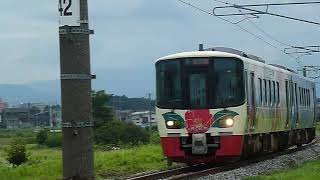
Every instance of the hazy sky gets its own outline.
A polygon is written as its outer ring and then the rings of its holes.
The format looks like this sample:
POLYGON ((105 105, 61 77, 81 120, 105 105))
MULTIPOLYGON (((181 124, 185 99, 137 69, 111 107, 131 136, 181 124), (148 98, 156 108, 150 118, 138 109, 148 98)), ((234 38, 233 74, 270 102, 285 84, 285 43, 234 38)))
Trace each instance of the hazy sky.
MULTIPOLYGON (((199 43, 203 43, 205 47, 222 46, 236 48, 262 57, 269 63, 281 64, 295 69, 299 66, 295 60, 283 54, 280 50, 270 46, 233 25, 193 9, 175 0, 89 0, 90 25, 95 31, 95 35, 91 36, 91 51, 92 73, 97 75, 97 80, 94 81, 94 89, 103 89, 116 94, 132 96, 145 96, 147 92, 154 92, 154 61, 159 57, 178 52, 196 50, 199 43)), ((59 79, 59 53, 58 30, 58 0, 12 0, 8 1, 0 1, 1 15, 0 41, 1 59, 0 83, 23 83, 31 81, 59 79)), ((294 45, 320 45, 320 26, 267 16, 261 16, 260 18, 250 20, 278 40, 294 45)), ((277 8, 269 8, 273 12, 280 13, 320 22, 319 5, 277 8)), ((284 46, 269 38, 247 20, 239 24, 251 32, 263 37, 268 42, 283 50, 284 46)), ((206 10, 211 11, 215 6, 222 5, 212 0, 184 0, 195 4, 206 10)), ((319 64, 320 54, 302 58, 302 64, 319 64)), ((249 1, 239 1, 228 0, 228 2, 244 3, 249 1)), ((250 1, 251 2, 283 2, 281 1, 250 1)), ((237 21, 236 17, 228 20, 237 21)))

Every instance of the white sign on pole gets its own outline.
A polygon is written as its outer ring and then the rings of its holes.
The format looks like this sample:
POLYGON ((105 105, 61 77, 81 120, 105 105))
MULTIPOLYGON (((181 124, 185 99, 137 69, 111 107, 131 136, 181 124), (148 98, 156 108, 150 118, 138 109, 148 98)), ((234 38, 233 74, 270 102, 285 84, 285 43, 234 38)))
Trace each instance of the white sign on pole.
POLYGON ((64 25, 73 26, 80 26, 80 0, 58 0, 59 2, 59 26, 66 26, 64 25))

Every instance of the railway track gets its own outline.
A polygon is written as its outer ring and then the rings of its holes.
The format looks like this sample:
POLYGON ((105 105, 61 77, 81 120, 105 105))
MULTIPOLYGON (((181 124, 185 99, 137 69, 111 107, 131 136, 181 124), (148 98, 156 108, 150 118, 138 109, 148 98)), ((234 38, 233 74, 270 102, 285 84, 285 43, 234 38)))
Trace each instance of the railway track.
POLYGON ((194 179, 212 174, 214 174, 235 169, 252 164, 270 159, 274 158, 275 157, 300 151, 309 147, 319 142, 320 138, 317 138, 317 139, 308 144, 306 144, 301 147, 295 147, 297 148, 292 147, 288 149, 284 150, 280 152, 272 153, 259 157, 242 161, 237 162, 230 164, 218 165, 216 166, 200 165, 189 167, 182 167, 164 171, 152 173, 134 177, 126 178, 129 180, 155 180, 162 179, 173 180, 177 180, 194 179))

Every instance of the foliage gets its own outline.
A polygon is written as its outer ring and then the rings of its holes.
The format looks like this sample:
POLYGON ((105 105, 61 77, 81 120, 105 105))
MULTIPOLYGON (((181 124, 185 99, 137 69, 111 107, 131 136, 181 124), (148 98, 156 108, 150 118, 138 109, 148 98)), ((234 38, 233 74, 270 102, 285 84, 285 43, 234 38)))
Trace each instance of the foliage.
POLYGON ((44 144, 49 147, 51 148, 60 147, 62 146, 62 134, 60 133, 50 133, 49 132, 48 137, 44 144))
POLYGON ((127 144, 133 145, 138 145, 141 143, 145 144, 145 143, 149 142, 149 134, 146 130, 139 127, 133 124, 129 124, 118 121, 111 121, 113 122, 109 122, 102 127, 98 128, 95 132, 96 139, 96 143, 101 144, 108 144, 121 145, 122 143, 127 144))
POLYGON ((48 130, 44 129, 43 129, 39 131, 36 138, 37 142, 37 144, 42 145, 44 145, 46 141, 48 138, 48 130))
POLYGON ((93 91, 92 94, 93 113, 94 122, 95 126, 95 129, 97 129, 103 126, 104 126, 104 124, 111 121, 115 119, 115 115, 114 111, 112 107, 106 105, 106 102, 110 99, 111 95, 106 94, 104 90, 100 90, 102 91, 93 91))
POLYGON ((153 144, 160 144, 160 137, 158 132, 152 132, 150 136, 150 143, 153 144))
POLYGON ((35 137, 36 135, 33 131, 32 129, 0 129, 0 138, 15 138, 20 137, 18 138, 27 137, 35 137))
POLYGON ((95 139, 96 143, 105 145, 110 144, 117 145, 117 146, 122 144, 137 145, 141 143, 147 143, 149 140, 149 133, 145 130, 133 124, 129 124, 116 120, 114 110, 110 107, 105 105, 108 100, 112 97, 104 92, 106 91, 93 91, 92 95, 93 99, 93 114, 95 125, 95 139))
POLYGON ((26 145, 24 141, 20 139, 13 139, 10 143, 9 147, 6 152, 7 154, 7 161, 14 166, 18 166, 28 161, 26 150, 26 145))
POLYGON ((155 108, 155 101, 153 100, 150 101, 149 99, 145 98, 129 98, 123 95, 124 96, 116 96, 112 95, 110 99, 107 101, 107 105, 115 107, 115 109, 120 110, 126 110, 141 111, 145 111, 149 110, 149 107, 151 103, 151 109, 154 110, 155 108))

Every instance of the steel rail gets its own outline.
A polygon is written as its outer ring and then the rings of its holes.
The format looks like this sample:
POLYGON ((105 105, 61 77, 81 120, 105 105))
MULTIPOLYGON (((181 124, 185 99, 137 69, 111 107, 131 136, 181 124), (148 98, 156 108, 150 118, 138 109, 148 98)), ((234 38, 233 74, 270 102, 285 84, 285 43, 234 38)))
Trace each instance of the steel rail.
POLYGON ((185 167, 182 167, 166 170, 158 172, 155 172, 150 174, 146 174, 138 176, 130 177, 126 179, 128 180, 151 180, 167 178, 171 176, 175 176, 176 175, 185 173, 190 172, 191 168, 187 166, 183 166, 185 167))
POLYGON ((293 148, 292 147, 282 151, 268 154, 265 155, 254 159, 250 159, 242 161, 237 162, 233 164, 229 164, 225 166, 211 168, 200 171, 195 172, 191 172, 175 176, 168 178, 168 180, 178 180, 193 179, 217 173, 231 170, 250 165, 256 163, 274 158, 282 155, 289 154, 299 151, 300 151, 315 144, 320 140, 318 138, 317 140, 313 140, 311 143, 303 145, 304 146, 291 149, 293 148))
POLYGON ((193 179, 205 176, 235 169, 252 164, 270 159, 283 155, 293 153, 307 148, 319 142, 319 138, 317 138, 310 143, 306 144, 301 147, 299 147, 293 148, 293 146, 289 148, 279 152, 271 153, 252 159, 236 162, 232 164, 222 165, 218 165, 214 167, 210 166, 201 165, 190 167, 189 166, 177 168, 174 169, 157 172, 152 173, 139 176, 131 177, 127 178, 127 180, 155 180, 159 179, 178 180, 193 179))

